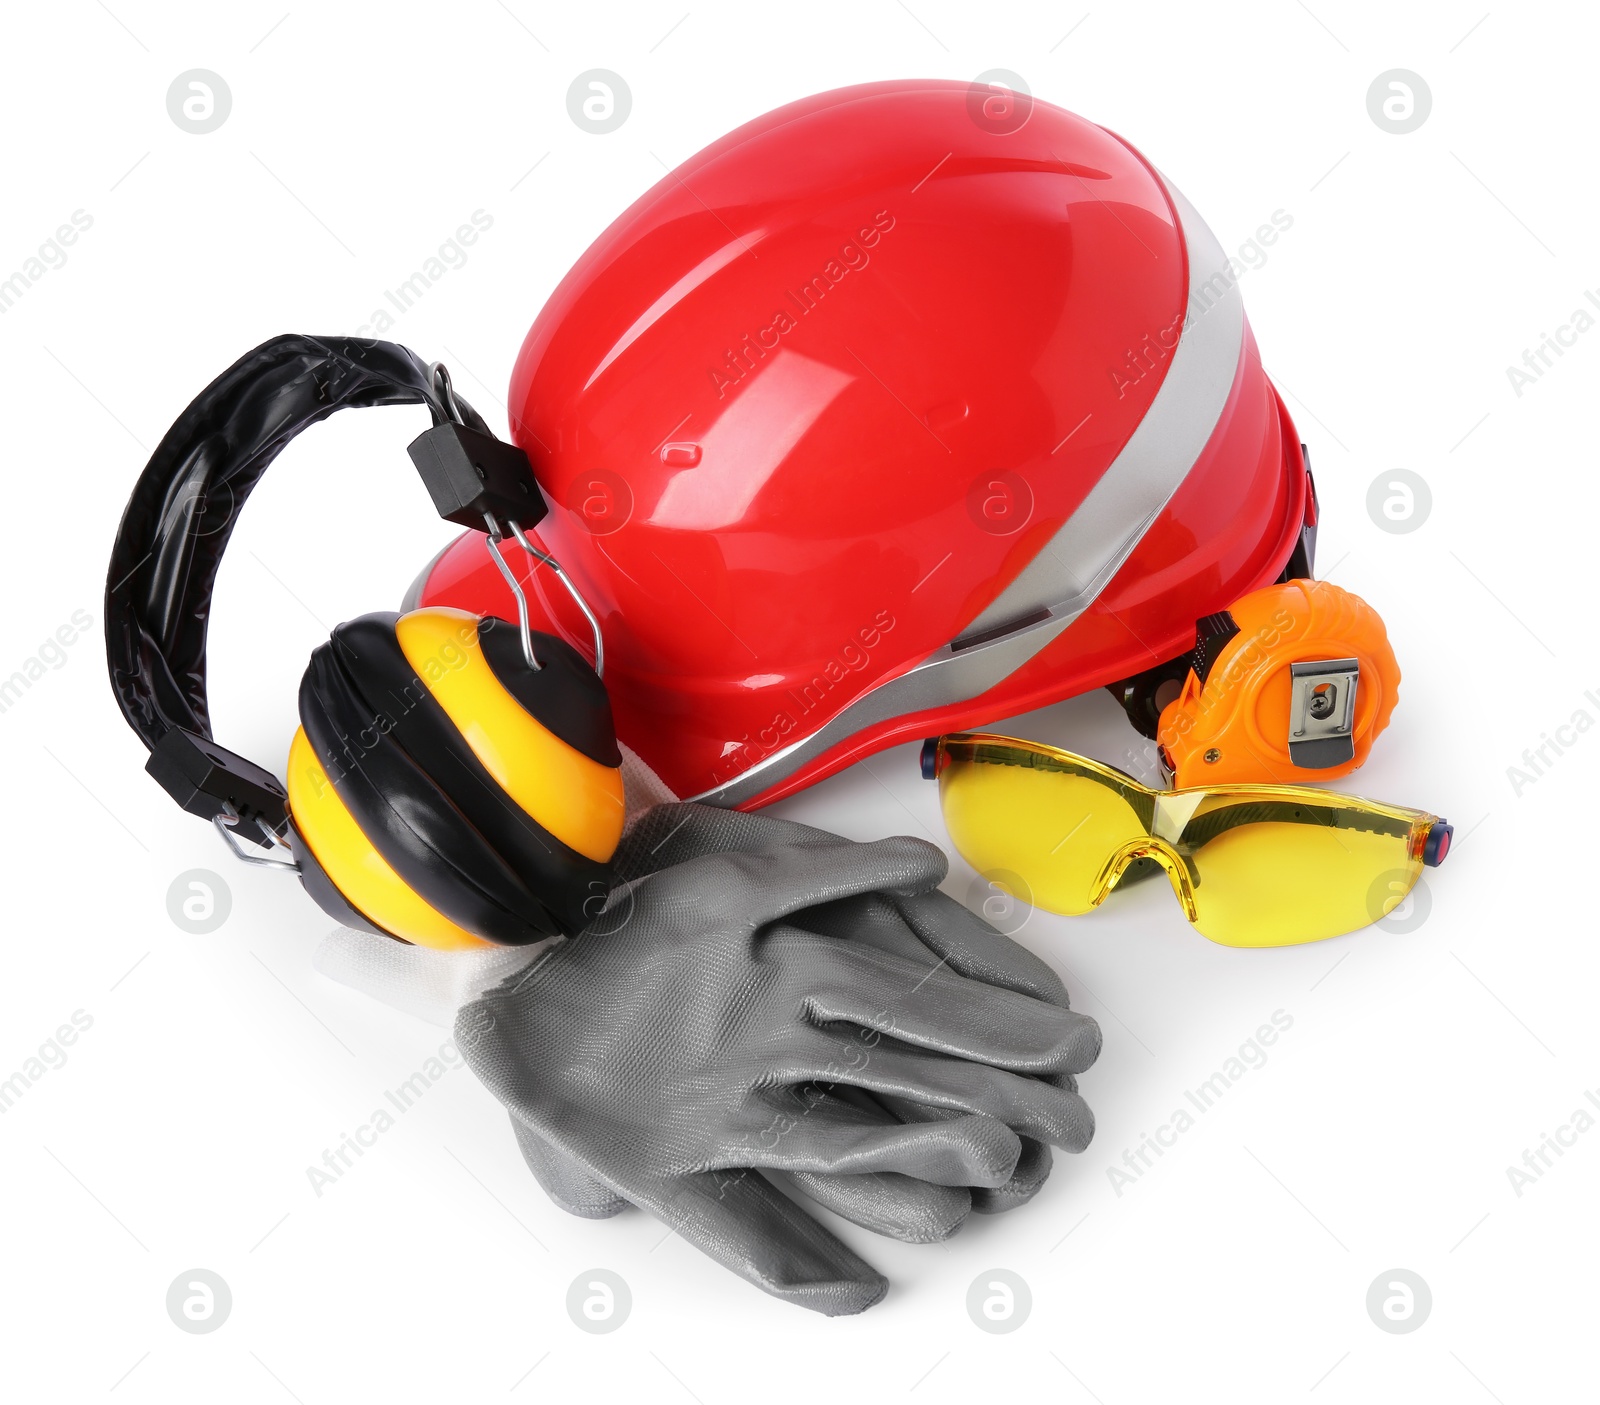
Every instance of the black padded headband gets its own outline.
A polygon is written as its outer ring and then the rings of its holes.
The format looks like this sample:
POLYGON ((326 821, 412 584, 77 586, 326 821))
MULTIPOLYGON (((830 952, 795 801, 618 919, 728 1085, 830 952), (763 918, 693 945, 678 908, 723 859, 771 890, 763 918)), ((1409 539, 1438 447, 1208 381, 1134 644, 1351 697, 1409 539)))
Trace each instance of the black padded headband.
MULTIPOLYGON (((162 439, 136 484, 118 530, 107 579, 105 618, 108 663, 113 690, 130 726, 152 750, 175 726, 209 739, 205 640, 216 575, 239 510, 269 464, 302 430, 344 408, 397 404, 425 404, 437 426, 452 417, 423 361, 405 347, 381 341, 291 334, 273 338, 242 357, 195 398, 162 439)), ((453 399, 458 420, 487 435, 487 425, 464 401, 453 399)))

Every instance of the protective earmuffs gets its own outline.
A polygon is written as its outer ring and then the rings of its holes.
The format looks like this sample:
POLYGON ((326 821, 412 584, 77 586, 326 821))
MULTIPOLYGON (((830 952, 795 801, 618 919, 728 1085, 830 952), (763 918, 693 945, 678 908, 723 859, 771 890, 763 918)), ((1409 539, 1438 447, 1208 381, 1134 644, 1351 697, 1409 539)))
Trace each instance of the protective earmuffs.
POLYGON ((147 768, 186 810, 213 821, 241 859, 295 867, 313 900, 338 922, 435 948, 525 944, 582 927, 603 901, 624 815, 621 762, 604 684, 601 636, 595 618, 595 668, 565 640, 530 630, 520 588, 499 554, 505 531, 571 586, 558 565, 525 537, 547 510, 524 454, 495 438, 438 367, 391 343, 283 335, 250 352, 202 392, 163 438, 134 489, 113 548, 106 598, 107 653, 112 685, 125 719, 152 751, 147 768), (443 608, 366 615, 338 626, 311 658, 298 694, 301 724, 290 749, 288 783, 212 741, 206 695, 206 632, 216 574, 238 510, 271 461, 299 431, 346 406, 427 404, 435 425, 409 448, 442 517, 481 531, 519 601, 518 623, 443 608), (251 856, 245 840, 270 852, 251 856))

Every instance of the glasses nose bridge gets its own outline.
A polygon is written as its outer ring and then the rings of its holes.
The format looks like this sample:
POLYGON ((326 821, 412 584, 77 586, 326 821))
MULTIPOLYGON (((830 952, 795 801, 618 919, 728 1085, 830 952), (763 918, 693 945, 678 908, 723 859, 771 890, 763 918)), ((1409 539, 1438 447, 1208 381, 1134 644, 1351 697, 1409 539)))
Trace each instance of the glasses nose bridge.
POLYGON ((1125 843, 1108 859, 1095 885, 1093 904, 1098 907, 1113 889, 1131 864, 1142 858, 1152 859, 1162 867, 1187 918, 1192 924, 1197 918, 1190 874, 1183 858, 1167 840, 1150 835, 1125 843))

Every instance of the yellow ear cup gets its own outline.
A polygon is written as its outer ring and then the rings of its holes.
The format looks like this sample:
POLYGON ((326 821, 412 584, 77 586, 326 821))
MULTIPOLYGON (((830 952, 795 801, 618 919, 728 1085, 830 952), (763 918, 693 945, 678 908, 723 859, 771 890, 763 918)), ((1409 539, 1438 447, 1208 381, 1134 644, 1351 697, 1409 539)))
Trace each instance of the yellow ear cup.
POLYGON ((493 779, 538 824, 572 849, 600 863, 609 860, 621 837, 625 811, 620 769, 604 765, 567 744, 534 718, 497 678, 477 642, 478 616, 454 608, 434 607, 411 612, 398 619, 394 631, 407 660, 493 779))
POLYGON ((325 872, 353 907, 379 928, 417 944, 445 950, 488 948, 494 945, 461 928, 430 905, 403 880, 373 846, 346 807, 319 760, 302 727, 297 729, 290 750, 287 779, 290 810, 296 826, 325 872))

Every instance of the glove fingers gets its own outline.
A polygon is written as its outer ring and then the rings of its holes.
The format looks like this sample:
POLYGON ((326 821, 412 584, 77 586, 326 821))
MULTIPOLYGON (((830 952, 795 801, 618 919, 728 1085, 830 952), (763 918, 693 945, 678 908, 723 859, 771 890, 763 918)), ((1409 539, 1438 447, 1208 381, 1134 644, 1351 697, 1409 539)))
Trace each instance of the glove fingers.
POLYGON ((826 1209, 861 1227, 905 1243, 936 1243, 948 1239, 963 1225, 973 1209, 973 1194, 967 1187, 938 1185, 897 1173, 856 1175, 798 1172, 786 1175, 794 1187, 826 1209))
POLYGON ((844 1176, 894 1171, 935 1185, 1000 1187, 1009 1181, 1022 1149, 1017 1135, 1004 1123, 978 1112, 907 1125, 883 1117, 873 1120, 854 1109, 822 1099, 800 1101, 779 1095, 756 1098, 733 1129, 735 1136, 711 1165, 746 1166, 792 1172, 827 1172, 844 1176))
POLYGON ((1004 1123, 1022 1137, 1032 1137, 1069 1151, 1082 1151, 1093 1137, 1094 1116, 1081 1096, 1040 1079, 883 1040, 867 1051, 857 1066, 844 1073, 838 1067, 835 1042, 821 1032, 814 1053, 816 1067, 799 1075, 816 1081, 845 1080, 880 1096, 888 1095, 961 1112, 982 1114, 1004 1123))
POLYGON ((1033 997, 958 976, 941 967, 921 969, 899 958, 874 950, 841 946, 830 949, 832 977, 808 996, 808 1012, 813 1021, 857 1024, 893 1035, 896 1040, 971 1060, 1030 1074, 1077 1073, 1092 1065, 1100 1050, 1101 1030, 1092 1018, 1033 997))
POLYGON ((625 1187, 628 1199, 653 1213, 689 1243, 746 1280, 777 1298, 832 1316, 858 1313, 876 1304, 888 1289, 886 1278, 755 1171, 703 1172, 625 1187))
POLYGON ((1067 992, 1058 975, 1045 962, 979 918, 953 898, 937 889, 910 897, 876 893, 811 909, 790 919, 791 924, 818 934, 871 947, 916 961, 924 961, 929 950, 957 974, 1065 1007, 1069 1004, 1067 992))
MULTIPOLYGON (((953 1235, 981 1202, 991 1214, 1026 1202, 1042 1185, 1050 1170, 1049 1149, 1037 1141, 1022 1138, 1022 1155, 1010 1180, 996 1189, 937 1185, 902 1174, 845 1175, 811 1172, 790 1173, 787 1178, 797 1189, 850 1222, 907 1243, 941 1242, 953 1235)), ((889 1117, 904 1123, 936 1122, 962 1115, 893 1097, 878 1098, 860 1088, 836 1084, 826 1093, 806 1093, 827 1099, 828 1103, 856 1109, 881 1122, 889 1117)))
MULTIPOLYGON (((910 898, 894 898, 876 893, 808 910, 789 919, 793 924, 823 936, 864 945, 913 960, 925 960, 924 951, 932 951, 955 973, 1067 1008, 1067 990, 1055 972, 1037 956, 998 931, 949 895, 936 890, 910 898)), ((972 1213, 1000 1214, 1028 1202, 1041 1190, 1053 1166, 1050 1145, 1032 1138, 1022 1138, 1022 1154, 1010 1179, 1001 1187, 971 1187, 968 1192, 972 1213)), ((941 1120, 952 1115, 949 1111, 886 1095, 877 1100, 899 1120, 908 1123, 941 1120)), ((1070 1075, 1054 1075, 1051 1080, 1077 1091, 1070 1075)), ((841 1210, 857 1224, 864 1221, 841 1210)))
POLYGON ((510 1120, 526 1164, 548 1196, 561 1208, 576 1216, 593 1219, 610 1218, 625 1208, 629 1202, 606 1183, 588 1171, 580 1162, 551 1144, 512 1112, 510 1120))
MULTIPOLYGON (((957 1231, 972 1211, 972 1195, 966 1187, 936 1185, 894 1172, 859 1175, 838 1175, 821 1172, 771 1172, 768 1179, 776 1177, 838 1215, 866 1229, 908 1243, 942 1242, 957 1231)), ((827 1092, 820 1089, 795 1090, 797 1097, 824 1101, 847 1117, 852 1111, 878 1124, 895 1120, 895 1114, 865 1090, 837 1084, 827 1092)), ((940 1112, 922 1120, 947 1116, 940 1112)))
MULTIPOLYGON (((1049 1144, 1028 1137, 1021 1137, 1022 1152, 1010 1179, 1000 1187, 970 1187, 971 1208, 975 1213, 994 1214, 1015 1208, 1032 1199, 1043 1186, 1051 1171, 1053 1158, 1049 1144)), ((949 1110, 932 1107, 906 1099, 884 1094, 875 1099, 902 1122, 913 1123, 947 1119, 953 1115, 949 1110)), ((835 1094, 846 1091, 835 1087, 835 1094)))
POLYGON ((819 905, 790 916, 788 924, 833 940, 871 947, 915 963, 926 965, 928 948, 904 918, 894 899, 875 891, 853 898, 819 905))
POLYGON ((1069 1004, 1067 991, 1058 974, 1039 957, 988 924, 947 893, 936 891, 892 899, 893 905, 921 942, 958 974, 1065 1007, 1069 1004))
POLYGON ((994 1214, 1006 1212, 1028 1202, 1041 1190, 1052 1169, 1053 1155, 1049 1144, 1025 1136, 1022 1140, 1022 1153, 1012 1176, 1005 1185, 991 1189, 979 1187, 971 1191, 972 1208, 975 1213, 994 1214))

